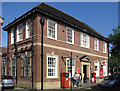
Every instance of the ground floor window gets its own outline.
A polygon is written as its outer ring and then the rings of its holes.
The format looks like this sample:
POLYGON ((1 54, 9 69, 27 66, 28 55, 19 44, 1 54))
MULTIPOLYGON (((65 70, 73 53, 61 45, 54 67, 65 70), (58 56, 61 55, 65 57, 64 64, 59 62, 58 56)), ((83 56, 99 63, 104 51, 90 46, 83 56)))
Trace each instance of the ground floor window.
POLYGON ((99 69, 100 71, 99 66, 99 62, 94 62, 95 69, 96 77, 99 77, 99 69))
POLYGON ((22 62, 23 68, 22 66, 23 77, 30 77, 30 68, 31 70, 30 63, 30 54, 28 52, 28 54, 24 56, 22 61, 24 62, 22 62))
POLYGON ((102 62, 101 60, 101 65, 103 65, 103 76, 107 76, 107 60, 103 60, 102 62))
POLYGON ((47 78, 57 78, 57 57, 55 56, 47 56, 47 78))
POLYGON ((5 75, 6 73, 5 61, 2 61, 1 64, 1 75, 5 75))
MULTIPOLYGON (((71 62, 70 58, 67 58, 67 72, 69 72, 69 76, 71 77, 71 62)), ((72 78, 73 76, 75 72, 74 73, 75 69, 75 60, 76 59, 72 58, 72 78)))
POLYGON ((15 58, 12 58, 11 63, 11 74, 12 76, 16 76, 16 62, 15 58))

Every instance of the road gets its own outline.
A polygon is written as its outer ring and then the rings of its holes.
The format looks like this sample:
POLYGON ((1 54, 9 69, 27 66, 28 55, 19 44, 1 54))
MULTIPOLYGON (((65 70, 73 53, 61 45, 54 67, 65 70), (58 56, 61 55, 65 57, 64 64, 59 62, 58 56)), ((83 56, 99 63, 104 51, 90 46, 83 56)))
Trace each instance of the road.
MULTIPOLYGON (((80 88, 74 89, 71 90, 73 91, 120 91, 120 88, 103 88, 96 86, 89 88, 84 88, 78 89, 80 88)), ((18 89, 5 89, 2 91, 42 91, 40 90, 32 90, 18 89)), ((46 91, 72 91, 69 89, 60 89, 52 90, 54 89, 51 89, 47 90, 43 90, 46 91)))

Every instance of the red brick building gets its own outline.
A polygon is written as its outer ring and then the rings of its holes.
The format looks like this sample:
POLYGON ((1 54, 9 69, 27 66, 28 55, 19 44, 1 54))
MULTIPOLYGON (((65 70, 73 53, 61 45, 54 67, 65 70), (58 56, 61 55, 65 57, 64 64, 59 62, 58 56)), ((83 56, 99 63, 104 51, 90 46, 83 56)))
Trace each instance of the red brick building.
POLYGON ((40 81, 41 73, 41 27, 40 20, 42 16, 45 20, 45 23, 43 29, 43 73, 44 88, 59 88, 60 86, 60 73, 63 72, 69 72, 71 76, 70 69, 70 59, 65 57, 70 57, 70 53, 72 52, 72 71, 73 69, 72 74, 73 74, 79 70, 79 73, 85 74, 84 78, 91 78, 91 73, 95 72, 98 79, 100 76, 100 68, 103 67, 103 76, 107 76, 108 75, 109 45, 109 40, 97 32, 89 26, 83 22, 82 22, 67 14, 53 7, 46 4, 47 3, 43 3, 38 6, 32 9, 12 22, 6 26, 4 28, 5 32, 6 30, 8 35, 8 40, 9 60, 6 61, 9 63, 8 68, 8 74, 13 75, 11 76, 16 77, 16 66, 14 52, 15 54, 14 41, 14 30, 16 31, 15 36, 16 36, 15 41, 17 45, 17 52, 21 54, 19 59, 18 57, 17 62, 17 70, 18 86, 28 87, 30 88, 31 87, 32 79, 32 53, 31 48, 32 42, 31 44, 32 38, 32 30, 34 30, 33 38, 34 42, 33 44, 34 46, 33 67, 33 72, 34 72, 33 76, 34 88, 40 89, 41 79, 40 81))

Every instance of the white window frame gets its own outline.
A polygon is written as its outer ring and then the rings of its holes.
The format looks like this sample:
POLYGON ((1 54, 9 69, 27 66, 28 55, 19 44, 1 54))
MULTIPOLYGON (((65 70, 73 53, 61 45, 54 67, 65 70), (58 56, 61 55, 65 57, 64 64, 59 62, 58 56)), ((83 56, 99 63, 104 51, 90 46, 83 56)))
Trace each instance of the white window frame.
POLYGON ((101 66, 102 64, 103 66, 103 76, 107 76, 108 70, 107 64, 108 66, 107 61, 108 60, 102 60, 101 62, 101 66), (102 63, 103 62, 105 62, 105 65, 103 65, 102 63))
POLYGON ((23 40, 23 24, 20 24, 17 28, 17 42, 23 40), (22 32, 21 30, 22 34, 21 32, 22 36, 22 39, 20 39, 20 32, 18 28, 21 26, 22 28, 22 32))
POLYGON ((71 43, 74 44, 74 30, 71 28, 67 27, 67 33, 66 31, 67 35, 67 43, 71 43), (68 29, 72 31, 72 35, 68 35, 68 29), (69 36, 72 37, 71 41, 73 42, 70 42, 68 38, 69 36))
POLYGON ((23 77, 30 77, 31 75, 31 71, 30 73, 31 69, 30 65, 31 66, 30 64, 31 62, 30 58, 30 54, 29 53, 25 56, 24 57, 22 61, 24 62, 22 62, 23 64, 23 70, 22 68, 23 72, 23 77), (29 61, 29 64, 27 64, 27 61, 29 61), (26 70, 27 70, 27 71, 26 72, 26 70), (27 74, 29 75, 26 75, 27 74))
POLYGON ((11 44, 15 43, 14 42, 14 28, 12 28, 11 31, 11 44))
POLYGON ((99 71, 100 69, 99 62, 94 62, 94 67, 97 66, 97 70, 95 70, 96 76, 97 77, 99 77, 99 71))
POLYGON ((94 38, 94 50, 99 51, 99 40, 96 38, 94 38))
POLYGON ((11 74, 12 76, 16 76, 16 61, 13 57, 11 61, 11 74), (14 63, 15 70, 14 68, 15 72, 15 75, 13 75, 13 61, 15 61, 15 65, 14 63))
MULTIPOLYGON (((66 72, 69 72, 69 77, 71 77, 71 72, 67 71, 70 70, 71 70, 70 59, 71 58, 67 58, 66 61, 66 65, 67 63, 66 68, 66 72), (70 69, 68 69, 69 66, 70 69), (69 60, 69 65, 68 63, 69 60)), ((72 78, 74 76, 75 70, 75 58, 73 56, 72 61, 72 78), (73 59, 74 59, 74 60, 73 61, 73 59)))
POLYGON ((30 38, 31 30, 31 22, 32 21, 28 20, 26 22, 26 38, 30 38), (28 27, 28 25, 29 25, 29 26, 28 27))
POLYGON ((47 78, 57 78, 58 72, 57 73, 58 69, 58 65, 57 64, 58 60, 57 56, 47 56, 47 78), (56 61, 54 65, 56 66, 54 67, 49 67, 48 64, 48 60, 49 62, 48 58, 55 58, 55 62, 56 61), (55 74, 54 76, 48 76, 48 69, 54 69, 55 71, 54 70, 55 74))
POLYGON ((47 36, 49 38, 58 40, 57 39, 57 23, 52 20, 47 20, 47 36), (55 26, 55 29, 51 29, 48 27, 49 25, 49 21, 55 24, 54 28, 55 26), (51 36, 53 35, 52 32, 50 36, 49 34, 49 29, 53 32, 55 32, 55 37, 51 36))
POLYGON ((105 41, 103 41, 103 53, 107 53, 107 45, 105 41))
POLYGON ((90 48, 90 36, 86 34, 81 32, 80 37, 81 43, 81 47, 90 48))

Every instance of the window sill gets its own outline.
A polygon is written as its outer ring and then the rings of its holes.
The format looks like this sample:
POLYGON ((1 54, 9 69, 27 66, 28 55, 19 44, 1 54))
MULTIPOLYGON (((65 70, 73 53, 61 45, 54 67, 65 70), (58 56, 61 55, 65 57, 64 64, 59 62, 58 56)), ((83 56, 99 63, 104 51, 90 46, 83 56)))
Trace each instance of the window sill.
POLYGON ((90 47, 81 46, 80 44, 81 49, 82 48, 90 49, 90 47))
POLYGON ((67 41, 67 43, 72 44, 74 44, 74 42, 72 43, 67 41))
POLYGON ((107 52, 102 52, 105 54, 107 54, 107 52))
POLYGON ((55 40, 57 40, 57 38, 54 38, 47 36, 47 38, 55 40))
POLYGON ((95 50, 95 49, 93 50, 99 52, 101 50, 95 50))
POLYGON ((48 77, 45 79, 60 79, 57 77, 50 77, 52 78, 48 77))

